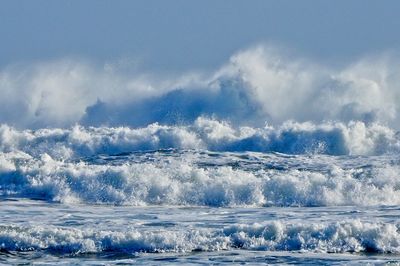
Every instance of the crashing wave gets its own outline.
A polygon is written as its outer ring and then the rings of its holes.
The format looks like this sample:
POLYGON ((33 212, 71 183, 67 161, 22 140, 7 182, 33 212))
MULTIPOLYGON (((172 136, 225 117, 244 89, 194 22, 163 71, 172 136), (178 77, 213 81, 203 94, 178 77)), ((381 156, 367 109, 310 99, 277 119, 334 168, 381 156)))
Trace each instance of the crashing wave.
POLYGON ((148 153, 125 155, 92 157, 84 161, 64 161, 56 160, 45 154, 38 159, 21 152, 0 153, 0 193, 4 196, 12 196, 68 203, 136 205, 227 206, 322 206, 361 205, 365 206, 382 205, 400 205, 400 182, 398 178, 400 171, 396 157, 377 157, 375 162, 371 157, 348 159, 342 161, 341 157, 296 156, 291 158, 286 155, 244 154, 234 154, 230 155, 217 153, 207 155, 201 152, 187 152, 171 151, 167 154, 161 153, 148 153))
POLYGON ((200 117, 193 124, 184 126, 173 126, 154 124, 141 128, 119 127, 115 128, 101 127, 100 128, 76 126, 66 129, 18 130, 6 125, 0 126, 0 152, 22 151, 33 156, 39 156, 45 152, 55 158, 64 159, 95 155, 100 153, 111 154, 136 151, 165 149, 169 148, 180 149, 205 149, 213 151, 240 151, 277 152, 289 154, 318 154, 341 155, 376 155, 396 153, 400 150, 400 137, 393 129, 375 123, 369 124, 358 121, 350 122, 346 124, 338 122, 329 122, 320 124, 291 122, 287 122, 278 127, 266 126, 262 128, 244 127, 235 127, 226 122, 208 118, 200 117))
POLYGON ((26 65, 10 66, 0 70, 0 123, 5 123, 19 128, 68 127, 77 123, 87 126, 119 126, 142 127, 155 123, 169 125, 190 124, 201 116, 215 117, 220 120, 227 120, 238 126, 262 126, 267 120, 270 124, 279 125, 288 120, 302 122, 309 121, 318 124, 325 120, 340 121, 346 123, 353 120, 368 123, 377 122, 388 125, 398 130, 400 94, 398 88, 400 77, 397 71, 399 65, 396 56, 390 57, 385 56, 365 58, 339 69, 298 58, 288 57, 281 51, 265 46, 258 46, 234 54, 226 64, 212 73, 190 72, 175 76, 171 75, 167 77, 159 73, 142 73, 113 70, 76 60, 63 60, 26 65))
POLYGON ((14 225, 0 226, 0 250, 13 251, 27 251, 42 250, 66 254, 110 252, 132 253, 137 252, 180 252, 203 251, 215 251, 235 249, 275 251, 304 251, 337 253, 350 252, 367 252, 400 253, 400 245, 399 224, 370 223, 357 220, 343 221, 345 222, 309 224, 298 224, 279 222, 272 222, 265 224, 242 225, 238 224, 218 230, 204 229, 168 230, 139 230, 134 228, 123 231, 104 231, 93 229, 82 229, 64 228, 52 226, 22 226, 14 225))

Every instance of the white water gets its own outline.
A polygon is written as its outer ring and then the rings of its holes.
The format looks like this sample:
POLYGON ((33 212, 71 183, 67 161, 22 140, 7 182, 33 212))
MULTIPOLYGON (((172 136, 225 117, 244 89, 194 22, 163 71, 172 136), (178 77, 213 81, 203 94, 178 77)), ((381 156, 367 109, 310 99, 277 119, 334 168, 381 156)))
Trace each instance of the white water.
POLYGON ((276 154, 265 155, 258 153, 229 154, 225 153, 185 152, 169 150, 159 152, 124 154, 126 155, 91 157, 84 161, 63 162, 52 159, 48 154, 36 159, 24 153, 2 153, 0 164, 0 187, 2 195, 25 197, 55 202, 72 203, 132 205, 244 206, 332 206, 349 205, 364 206, 400 204, 400 182, 398 178, 400 171, 397 156, 375 157, 343 157, 335 158, 324 156, 287 156, 276 154))
POLYGON ((362 252, 368 251, 398 253, 400 249, 400 245, 398 229, 399 225, 386 225, 382 223, 364 223, 358 220, 344 222, 312 224, 295 224, 276 222, 264 224, 242 225, 240 224, 217 230, 205 229, 170 231, 159 229, 146 230, 141 228, 122 231, 88 229, 84 230, 55 227, 31 226, 27 227, 13 226, 0 226, 0 240, 2 244, 1 248, 10 251, 29 251, 38 250, 57 251, 65 253, 94 253, 110 251, 117 252, 179 252, 228 250, 234 248, 250 250, 285 251, 302 251, 300 250, 323 252, 362 252))
POLYGON ((359 121, 346 123, 336 122, 317 124, 309 123, 287 122, 277 127, 269 126, 260 128, 248 127, 235 127, 226 122, 200 117, 193 124, 185 126, 171 126, 154 124, 141 128, 118 127, 114 128, 102 127, 98 128, 75 126, 69 129, 17 130, 6 125, 0 126, 0 151, 5 152, 20 151, 35 156, 46 153, 57 159, 67 159, 100 154, 115 154, 123 152, 141 151, 173 148, 178 149, 201 149, 215 151, 240 151, 279 152, 289 154, 318 154, 341 155, 372 155, 397 154, 400 149, 400 138, 396 131, 376 123, 368 124, 359 121))
POLYGON ((132 71, 112 65, 97 66, 88 62, 77 60, 64 60, 26 65, 13 65, 0 70, 0 122, 21 128, 64 127, 77 123, 89 126, 144 126, 157 122, 164 124, 189 124, 199 117, 203 116, 232 121, 236 125, 249 125, 261 127, 267 122, 273 125, 279 125, 288 120, 300 122, 310 121, 319 124, 324 121, 351 121, 378 122, 398 130, 399 118, 400 80, 398 60, 395 55, 385 54, 378 56, 362 58, 346 66, 332 67, 291 55, 270 47, 258 46, 237 53, 224 65, 212 72, 194 71, 180 74, 156 73, 142 73, 138 71, 132 71))
POLYGON ((265 208, 243 207, 230 208, 178 207, 133 207, 93 206, 70 204, 66 205, 50 204, 26 200, 10 200, 0 206, 4 225, 0 225, 0 238, 2 250, 8 252, 2 257, 5 262, 13 262, 72 263, 144 263, 157 264, 161 260, 172 265, 179 262, 188 264, 209 263, 230 264, 234 262, 265 263, 338 264, 342 263, 359 264, 396 261, 399 252, 398 229, 400 225, 396 221, 400 211, 396 207, 381 207, 377 208, 365 207, 356 208, 352 207, 329 208, 323 207, 303 208, 293 207, 278 208, 274 207, 265 208), (57 257, 62 254, 62 261, 57 257), (391 253, 391 256, 382 255, 391 253))
POLYGON ((51 264, 61 263, 112 264, 122 263, 157 264, 161 261, 171 264, 244 263, 350 264, 385 263, 399 261, 400 247, 399 237, 400 167, 399 103, 400 99, 398 64, 395 57, 381 56, 365 58, 341 68, 325 66, 299 58, 290 58, 280 51, 265 47, 257 47, 234 54, 229 62, 213 72, 190 72, 178 75, 134 73, 107 65, 102 68, 86 62, 71 60, 12 66, 0 70, 0 227, 0 264, 36 262, 51 264))

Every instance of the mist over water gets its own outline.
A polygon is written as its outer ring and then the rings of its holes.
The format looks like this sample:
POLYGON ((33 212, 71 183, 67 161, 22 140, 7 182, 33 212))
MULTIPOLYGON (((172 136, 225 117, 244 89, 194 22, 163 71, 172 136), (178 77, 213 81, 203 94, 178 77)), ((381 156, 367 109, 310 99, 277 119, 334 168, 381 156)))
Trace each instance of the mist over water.
POLYGON ((0 263, 26 260, 21 253, 52 262, 90 259, 115 263, 120 259, 146 263, 157 261, 159 254, 168 254, 172 261, 201 261, 208 263, 213 259, 227 263, 226 258, 237 258, 245 262, 265 263, 272 253, 280 254, 283 263, 320 262, 327 258, 327 253, 338 253, 337 261, 366 261, 359 254, 380 254, 378 260, 386 262, 392 259, 384 254, 400 254, 399 232, 400 174, 399 162, 400 146, 399 122, 400 94, 400 61, 389 54, 366 57, 345 66, 335 67, 305 59, 268 46, 257 46, 236 53, 222 66, 212 71, 188 71, 184 73, 144 73, 127 65, 123 61, 100 66, 83 60, 71 59, 8 66, 0 71, 0 218, 0 263), (300 256, 316 256, 302 261, 300 256), (224 257, 223 252, 235 252, 224 257))
POLYGON ((398 86, 400 78, 398 61, 389 55, 375 56, 361 59, 342 68, 326 66, 300 57, 286 55, 284 51, 265 46, 257 46, 234 54, 227 63, 212 72, 189 71, 181 74, 143 73, 137 70, 129 72, 125 69, 123 64, 106 64, 102 67, 80 60, 66 60, 10 66, 2 69, 0 73, 0 91, 3 96, 0 100, 0 122, 19 128, 68 127, 77 123, 86 126, 120 126, 143 127, 156 122, 166 125, 185 125, 193 123, 200 116, 213 118, 230 122, 235 126, 246 125, 256 127, 264 127, 266 123, 277 126, 288 120, 299 122, 309 121, 316 124, 326 121, 342 122, 359 121, 366 123, 378 123, 398 130, 400 93, 398 86))

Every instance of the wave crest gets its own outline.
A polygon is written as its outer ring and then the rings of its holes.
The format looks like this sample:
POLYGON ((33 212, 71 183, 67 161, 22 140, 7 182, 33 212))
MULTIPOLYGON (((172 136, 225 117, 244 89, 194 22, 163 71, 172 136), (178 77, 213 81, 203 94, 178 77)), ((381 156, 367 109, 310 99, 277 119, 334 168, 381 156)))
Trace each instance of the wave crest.
POLYGON ((395 157, 379 157, 366 160, 356 157, 342 161, 342 157, 294 156, 271 154, 230 154, 195 152, 181 152, 173 151, 90 157, 87 161, 74 161, 68 162, 55 160, 45 153, 38 160, 23 153, 0 153, 0 194, 4 196, 12 196, 68 203, 135 205, 227 206, 330 206, 351 205, 368 206, 400 204, 400 184, 398 178, 400 171, 395 157))
POLYGON ((64 159, 95 155, 100 153, 113 154, 136 151, 166 149, 207 149, 213 151, 240 151, 277 152, 289 154, 318 154, 341 155, 376 155, 396 153, 400 150, 400 137, 394 130, 375 123, 369 124, 359 121, 346 124, 337 122, 317 124, 309 123, 287 122, 278 127, 268 126, 263 128, 243 127, 234 127, 226 122, 200 117, 192 125, 182 126, 172 126, 153 124, 146 127, 134 129, 126 127, 111 128, 103 127, 98 128, 75 126, 70 129, 58 129, 24 130, 20 131, 5 125, 0 126, 0 148, 1 152, 22 151, 33 156, 38 156, 44 153, 50 154, 52 157, 64 159))
POLYGON ((63 60, 30 65, 10 66, 0 71, 0 123, 6 123, 19 128, 68 127, 76 123, 88 126, 120 126, 143 127, 153 123, 158 123, 166 125, 190 124, 201 116, 215 117, 220 120, 227 120, 238 126, 248 125, 260 127, 267 121, 271 124, 278 125, 288 120, 303 122, 308 121, 318 124, 325 120, 340 121, 346 123, 353 120, 384 123, 398 129, 400 96, 398 88, 400 77, 396 71, 398 63, 395 57, 382 56, 365 58, 339 69, 298 58, 289 57, 283 52, 268 46, 257 46, 234 54, 227 64, 212 73, 192 72, 167 76, 157 73, 145 73, 113 70, 76 60, 63 60))
POLYGON ((170 231, 161 230, 143 231, 132 229, 124 232, 112 231, 102 231, 94 229, 77 229, 35 226, 0 226, 0 250, 19 251, 45 250, 49 252, 67 253, 91 253, 112 251, 124 253, 141 252, 180 252, 203 251, 214 251, 235 249, 281 251, 307 251, 336 253, 351 252, 366 252, 399 253, 400 247, 398 225, 392 224, 368 223, 357 220, 352 220, 338 223, 302 224, 295 224, 279 222, 274 222, 266 224, 242 225, 235 225, 219 230, 210 230, 210 229, 170 231))

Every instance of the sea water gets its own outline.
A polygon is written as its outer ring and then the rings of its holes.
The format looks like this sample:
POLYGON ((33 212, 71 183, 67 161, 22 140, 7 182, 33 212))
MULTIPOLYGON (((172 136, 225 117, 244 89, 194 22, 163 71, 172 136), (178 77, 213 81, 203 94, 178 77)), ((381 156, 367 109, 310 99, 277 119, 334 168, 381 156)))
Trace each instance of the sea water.
POLYGON ((107 264, 227 264, 339 264, 396 263, 400 261, 400 193, 399 138, 395 131, 380 125, 360 122, 315 124, 290 122, 278 128, 269 127, 257 128, 245 127, 235 128, 226 123, 207 118, 199 118, 193 124, 184 126, 166 126, 155 124, 140 128, 116 127, 86 127, 76 126, 66 129, 18 130, 5 125, 0 127, 0 263, 5 265, 31 263, 40 265, 77 264, 98 265, 107 264))

